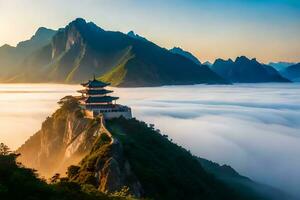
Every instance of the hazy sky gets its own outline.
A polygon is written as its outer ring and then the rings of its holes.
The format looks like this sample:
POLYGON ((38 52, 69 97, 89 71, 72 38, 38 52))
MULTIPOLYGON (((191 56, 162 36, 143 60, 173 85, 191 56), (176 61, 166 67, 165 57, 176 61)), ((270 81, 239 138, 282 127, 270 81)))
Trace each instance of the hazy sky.
POLYGON ((208 60, 213 61, 216 57, 227 58, 233 58, 242 54, 251 57, 255 57, 264 62, 273 61, 289 61, 300 62, 300 0, 294 0, 169 0, 84 0, 0 0, 0 45, 7 43, 13 45, 20 41, 28 38, 35 32, 38 27, 43 26, 55 29, 64 26, 77 17, 82 17, 89 21, 93 21, 102 28, 110 30, 118 30, 124 32, 133 30, 164 47, 168 48, 179 46, 190 51, 203 61, 208 60))

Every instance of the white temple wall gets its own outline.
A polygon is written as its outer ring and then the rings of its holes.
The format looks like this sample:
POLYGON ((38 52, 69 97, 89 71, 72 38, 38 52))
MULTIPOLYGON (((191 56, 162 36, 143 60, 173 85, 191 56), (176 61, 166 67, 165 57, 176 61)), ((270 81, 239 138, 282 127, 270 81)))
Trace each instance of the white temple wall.
POLYGON ((122 116, 127 119, 133 118, 132 117, 132 115, 131 110, 125 111, 117 111, 105 112, 101 111, 93 110, 93 115, 94 117, 100 114, 101 113, 104 117, 106 119, 118 118, 122 116))

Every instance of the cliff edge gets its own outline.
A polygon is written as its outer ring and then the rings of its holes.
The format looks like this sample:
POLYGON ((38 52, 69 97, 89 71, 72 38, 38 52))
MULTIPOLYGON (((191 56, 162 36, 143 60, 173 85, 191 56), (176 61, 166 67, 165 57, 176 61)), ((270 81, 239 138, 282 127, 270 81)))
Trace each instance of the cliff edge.
MULTIPOLYGON (((38 170, 39 174, 49 177, 56 173, 66 174, 65 180, 83 185, 87 185, 106 194, 123 193, 131 197, 170 200, 197 199, 227 199, 250 199, 274 199, 257 193, 249 187, 243 187, 243 192, 240 191, 240 185, 237 181, 234 185, 222 180, 223 171, 220 166, 207 162, 201 162, 187 150, 170 141, 168 137, 162 134, 151 125, 134 119, 117 118, 105 121, 100 117, 91 119, 87 117, 74 97, 69 96, 62 99, 59 103, 61 107, 42 124, 42 129, 26 141, 16 152, 21 153, 19 160, 24 165, 38 170)), ((235 178, 241 178, 234 173, 235 178)))

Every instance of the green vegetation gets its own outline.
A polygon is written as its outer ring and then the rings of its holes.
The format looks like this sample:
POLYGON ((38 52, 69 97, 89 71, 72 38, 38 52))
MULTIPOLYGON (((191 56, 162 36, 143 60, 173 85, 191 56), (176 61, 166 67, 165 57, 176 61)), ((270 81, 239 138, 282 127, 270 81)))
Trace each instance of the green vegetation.
POLYGON ((279 190, 270 186, 262 184, 255 182, 248 178, 237 173, 234 169, 227 165, 220 165, 211 161, 201 158, 197 158, 198 160, 206 171, 214 175, 219 180, 226 184, 228 186, 237 191, 241 194, 248 197, 248 199, 263 200, 279 200, 288 199, 290 200, 295 199, 290 196, 279 190))
MULTIPOLYGON (((69 181, 68 178, 60 178, 59 174, 55 174, 51 179, 51 184, 46 183, 46 181, 42 179, 38 178, 37 172, 33 169, 25 168, 21 163, 15 162, 19 154, 15 154, 10 152, 7 146, 1 143, 0 146, 0 198, 4 200, 74 200, 128 200, 132 199, 124 196, 124 193, 120 192, 109 196, 102 193, 98 191, 90 185, 81 185, 77 183, 69 181)), ((69 172, 77 169, 70 169, 69 172)))
POLYGON ((132 47, 129 47, 125 54, 121 59, 118 65, 110 71, 99 78, 101 79, 102 81, 110 83, 114 86, 117 86, 121 84, 124 80, 126 76, 127 71, 125 67, 125 66, 130 59, 134 58, 134 55, 131 55, 131 51, 132 47))
POLYGON ((107 127, 114 137, 121 141, 124 149, 124 154, 129 161, 135 174, 139 179, 145 192, 145 196, 155 199, 240 199, 236 194, 214 178, 215 177, 205 172, 196 158, 183 148, 169 141, 167 137, 162 135, 152 127, 148 127, 146 123, 138 121, 134 119, 128 120, 122 118, 110 120, 106 122, 107 127))

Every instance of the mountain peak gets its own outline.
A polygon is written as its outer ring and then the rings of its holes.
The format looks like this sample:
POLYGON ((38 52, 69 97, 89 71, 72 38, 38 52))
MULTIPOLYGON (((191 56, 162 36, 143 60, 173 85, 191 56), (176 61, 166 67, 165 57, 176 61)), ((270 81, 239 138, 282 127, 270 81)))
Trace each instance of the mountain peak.
POLYGON ((86 20, 82 18, 77 18, 71 22, 70 23, 70 24, 74 23, 75 24, 87 24, 86 20))
POLYGON ((222 77, 233 82, 246 83, 271 82, 290 82, 281 76, 276 70, 269 66, 260 63, 254 58, 250 60, 250 59, 245 56, 241 56, 236 58, 235 63, 231 60, 225 61, 221 59, 217 59, 211 69, 222 77))
POLYGON ((200 65, 201 65, 201 63, 198 59, 197 57, 196 57, 191 53, 182 49, 183 48, 177 47, 173 47, 173 48, 169 50, 171 52, 175 54, 178 54, 194 62, 195 64, 200 65))
POLYGON ((236 58, 235 62, 247 62, 251 60, 245 56, 240 56, 236 58))
POLYGON ((46 34, 50 32, 54 32, 56 31, 45 27, 39 27, 35 33, 34 35, 37 35, 46 34))
POLYGON ((175 50, 184 51, 182 48, 178 47, 174 47, 170 50, 175 50))
POLYGON ((0 47, 1 48, 6 48, 4 49, 14 48, 8 44, 5 44, 0 47))
POLYGON ((133 31, 132 30, 127 33, 127 34, 129 37, 137 39, 143 41, 148 41, 146 38, 141 36, 137 34, 133 31))
MULTIPOLYGON (((85 19, 81 18, 76 18, 76 19, 69 23, 66 27, 68 29, 75 28, 75 29, 80 31, 81 32, 99 31, 104 31, 103 29, 99 27, 95 24, 92 22, 87 22, 85 19)), ((61 30, 64 31, 64 29, 61 30)))
POLYGON ((211 66, 213 64, 211 62, 207 61, 202 64, 204 65, 211 66))
POLYGON ((223 63, 234 63, 232 59, 230 57, 228 60, 220 59, 222 58, 217 58, 214 63, 213 65, 223 63))

